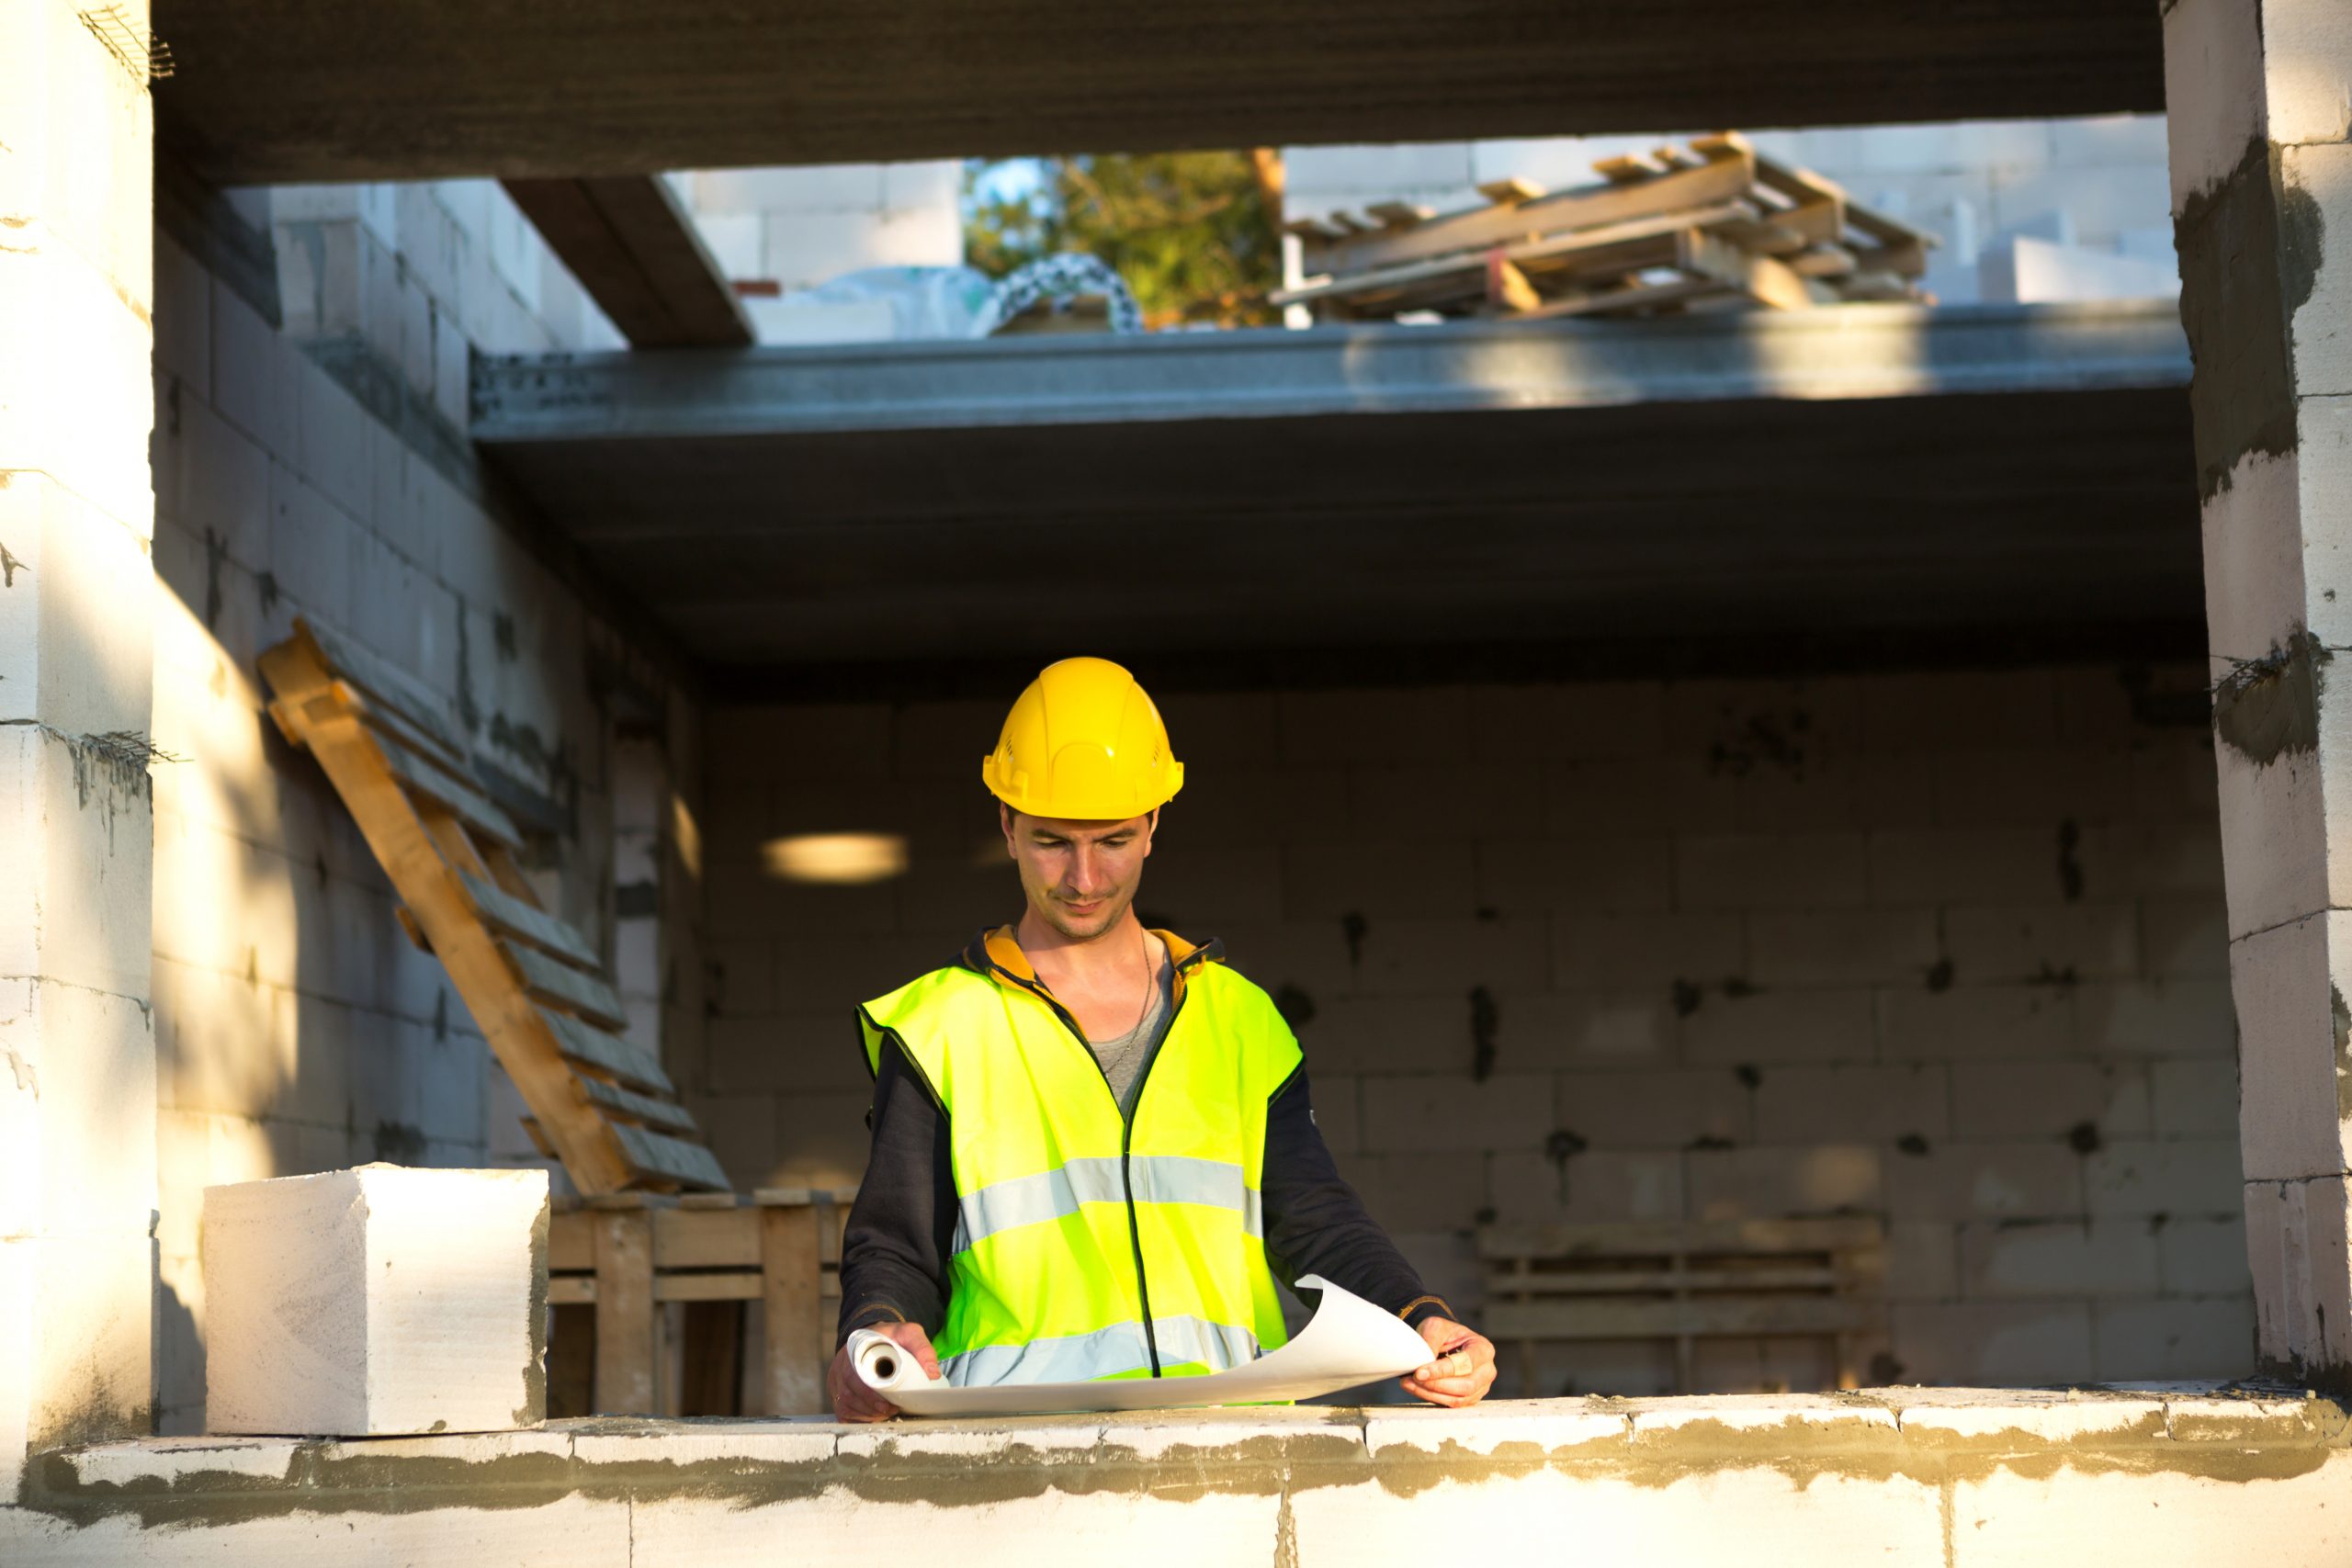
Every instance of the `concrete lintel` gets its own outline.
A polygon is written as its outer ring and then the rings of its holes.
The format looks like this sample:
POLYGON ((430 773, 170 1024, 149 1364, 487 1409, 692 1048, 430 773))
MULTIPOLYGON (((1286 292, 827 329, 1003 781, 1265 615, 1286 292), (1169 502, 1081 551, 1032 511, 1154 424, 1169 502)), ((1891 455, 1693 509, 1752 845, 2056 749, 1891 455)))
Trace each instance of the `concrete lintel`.
POLYGON ((2184 387, 2190 360, 2170 302, 1939 308, 1882 304, 1640 323, 1463 322, 1420 327, 1377 325, 1123 338, 1114 336, 764 349, 741 354, 563 355, 479 358, 474 374, 473 437, 481 444, 1113 423, 1372 413, 1433 413, 1765 399, 1826 400, 2184 387))
POLYGON ((740 303, 665 179, 656 174, 608 177, 508 179, 503 187, 628 342, 638 348, 749 347, 754 337, 740 303))

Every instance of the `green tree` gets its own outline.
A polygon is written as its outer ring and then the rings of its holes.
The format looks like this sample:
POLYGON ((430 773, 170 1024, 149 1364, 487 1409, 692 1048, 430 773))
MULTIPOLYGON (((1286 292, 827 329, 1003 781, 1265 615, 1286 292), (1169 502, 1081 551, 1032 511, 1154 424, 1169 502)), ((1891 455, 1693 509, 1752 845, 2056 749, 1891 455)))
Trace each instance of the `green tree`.
POLYGON ((1092 254, 1118 272, 1134 293, 1149 327, 1204 321, 1227 326, 1261 324, 1276 318, 1265 297, 1280 283, 1279 165, 1270 154, 1243 152, 1186 152, 1075 156, 1000 163, 977 160, 967 166, 966 244, 968 264, 997 277, 1038 258, 1069 251, 1092 254))

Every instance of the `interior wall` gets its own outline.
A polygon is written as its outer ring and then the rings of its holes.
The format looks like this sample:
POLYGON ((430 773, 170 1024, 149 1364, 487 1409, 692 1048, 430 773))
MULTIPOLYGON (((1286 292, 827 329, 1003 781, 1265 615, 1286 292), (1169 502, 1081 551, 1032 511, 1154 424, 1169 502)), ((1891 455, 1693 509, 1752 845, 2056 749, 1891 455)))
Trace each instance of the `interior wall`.
MULTIPOLYGON (((1470 1240, 1476 1224, 1864 1213, 1887 1221, 1894 1347, 1881 1381, 2003 1383, 2242 1375, 2253 1367, 2213 762, 2200 668, 2052 668, 1813 680, 1461 686, 1162 696, 1188 786, 1168 810, 1138 907, 1191 938, 1223 937, 1234 965, 1280 998, 1304 1039, 1321 1123, 1345 1171, 1438 1289, 1475 1319, 1483 1301, 1470 1240)), ((707 874, 711 1021, 695 1101, 737 1182, 854 1183, 864 1161, 867 1087, 850 1009, 949 957, 975 928, 1014 917, 1019 897, 976 770, 1002 715, 994 702, 727 708, 709 722, 707 874), (904 835, 905 873, 859 886, 797 886, 763 870, 762 845, 784 834, 851 830, 904 835)), ((1828 1375, 1825 1348, 1804 1341, 1703 1341, 1697 1374, 1711 1389, 1815 1385, 1828 1375)), ((1662 1343, 1546 1351, 1533 1393, 1656 1391, 1672 1376, 1662 1343)))
POLYGON ((594 610, 574 581, 526 543, 526 521, 501 511, 482 476, 461 464, 466 359, 485 335, 518 347, 582 342, 578 299, 543 317, 509 277, 543 264, 497 187, 477 181, 451 191, 424 186, 274 193, 244 193, 236 205, 269 243, 286 325, 272 324, 268 290, 218 274, 167 233, 156 235, 154 737, 172 760, 155 768, 154 1022, 160 1065, 159 1429, 201 1430, 204 1296, 198 1224, 203 1186, 380 1161, 442 1166, 540 1164, 517 1122, 520 1103, 437 962, 404 940, 389 884, 324 774, 269 721, 255 660, 304 615, 368 648, 437 693, 527 829, 541 897, 611 955, 623 935, 633 1038, 661 1044, 660 979, 639 957, 650 933, 615 913, 648 908, 670 823, 691 819, 692 703, 646 651, 594 610), (663 747, 681 751, 681 770, 662 767, 663 747))

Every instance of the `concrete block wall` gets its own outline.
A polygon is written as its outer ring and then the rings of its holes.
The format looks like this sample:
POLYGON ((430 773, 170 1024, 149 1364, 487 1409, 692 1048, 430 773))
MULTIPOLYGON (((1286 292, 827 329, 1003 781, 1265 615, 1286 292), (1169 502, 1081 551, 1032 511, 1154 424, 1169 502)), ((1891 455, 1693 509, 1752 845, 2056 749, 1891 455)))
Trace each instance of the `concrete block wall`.
MULTIPOLYGON (((17 1498, 28 1451, 140 1433, 147 1426, 153 1244, 155 1052, 146 935, 150 874, 148 566, 153 506, 145 458, 153 282, 149 240, 153 110, 144 84, 66 6, 0 5, 0 1534, 17 1498)), ((143 30, 146 7, 129 0, 121 22, 143 30)))
MULTIPOLYGON (((317 1171, 373 1160, 438 1166, 540 1164, 518 1123, 519 1101, 437 963, 401 936, 391 889, 325 776, 268 721, 254 659, 306 615, 373 650, 441 694, 482 761, 537 806, 535 878, 556 909, 613 953, 616 859, 644 860, 670 797, 637 766, 629 806, 616 808, 614 691, 651 693, 653 716, 692 735, 687 699, 492 502, 462 463, 466 357, 472 348, 593 346, 610 334, 493 187, 475 183, 256 192, 277 253, 284 326, 164 233, 156 233, 154 735, 175 760, 156 769, 153 938, 159 1110, 158 1426, 166 1432, 200 1430, 204 1367, 199 1209, 205 1185, 317 1171)), ((633 1033, 658 1044, 660 1020, 633 1006, 633 1033)), ((628 964, 633 998, 659 986, 628 964)))
POLYGON ((465 427, 469 349, 498 354, 621 348, 626 343, 494 180, 475 179, 393 184, 285 186, 257 193, 274 243, 285 331, 307 344, 369 353, 450 424, 465 427))
MULTIPOLYGON (((1234 964, 1280 997, 1305 1041, 1322 1125, 1346 1172, 1440 1290, 1474 1315, 1483 1302, 1470 1236, 1481 1218, 1514 1223, 1869 1213, 1887 1221, 1894 1344, 1882 1380, 1997 1383, 2233 1375, 2252 1369, 2252 1320, 2240 1208, 2233 1028, 2204 673, 2188 668, 2053 668, 1777 682, 1631 682, 1163 696, 1162 706, 1192 782, 1168 812, 1138 904, 1148 919, 1227 942, 1234 964)), ((996 734, 998 703, 733 708, 713 717, 707 854, 710 1028, 695 1087, 737 1181, 854 1182, 864 1160, 866 1084, 849 1010, 949 956, 973 930, 1016 915, 1020 900, 973 767, 996 734), (906 874, 860 887, 795 886, 763 874, 759 845, 791 832, 901 833, 906 874)), ((1665 1347, 1630 1343, 1545 1351, 1537 1392, 1656 1390, 1672 1374, 1665 1347)), ((1698 1373, 1713 1388, 1817 1384, 1830 1369, 1815 1343, 1705 1341, 1698 1373)))
MULTIPOLYGON (((914 163, 770 167, 684 173, 670 175, 725 276, 789 295, 865 268, 891 265, 956 266, 964 261, 960 200, 962 164, 955 159, 914 163)), ((763 341, 826 341, 891 335, 888 308, 785 306, 775 297, 756 293, 743 301, 763 341)))
MULTIPOLYGON (((1980 253, 2004 258, 2014 236, 2159 266, 2173 278, 2165 127, 2163 116, 2113 116, 2054 120, 1994 121, 1785 130, 1744 127, 1763 153, 1804 165, 1843 185, 1857 198, 1942 237, 1927 286, 1947 304, 2018 299, 2018 268, 1980 270, 1980 253)), ((1593 181, 1593 161, 1689 140, 1685 133, 1286 149, 1286 210, 1303 215, 1385 199, 1417 201, 1442 210, 1479 203, 1477 185, 1516 175, 1556 190, 1593 181)), ((2139 269, 2110 265, 2103 274, 2071 277, 2072 297, 2170 292, 2139 269)), ((2050 268, 2026 268, 2027 288, 2050 268)))

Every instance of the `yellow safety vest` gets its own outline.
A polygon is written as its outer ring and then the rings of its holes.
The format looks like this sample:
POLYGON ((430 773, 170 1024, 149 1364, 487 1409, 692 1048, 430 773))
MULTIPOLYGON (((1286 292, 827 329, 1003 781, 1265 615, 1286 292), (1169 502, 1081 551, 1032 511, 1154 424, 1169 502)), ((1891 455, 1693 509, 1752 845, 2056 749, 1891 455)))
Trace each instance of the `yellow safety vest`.
POLYGON ((949 1269, 950 1302, 935 1347, 947 1379, 959 1386, 1204 1374, 1241 1365, 1285 1342, 1282 1314, 1264 1247, 1261 1185, 1269 1100, 1301 1064, 1300 1047, 1266 993, 1223 964, 1221 952, 1158 931, 1177 966, 1174 1012, 1127 1123, 1080 1029, 1039 981, 1006 927, 989 934, 962 963, 934 971, 859 1010, 869 1070, 877 1070, 882 1042, 895 1039, 947 1115, 959 1219, 949 1269))

